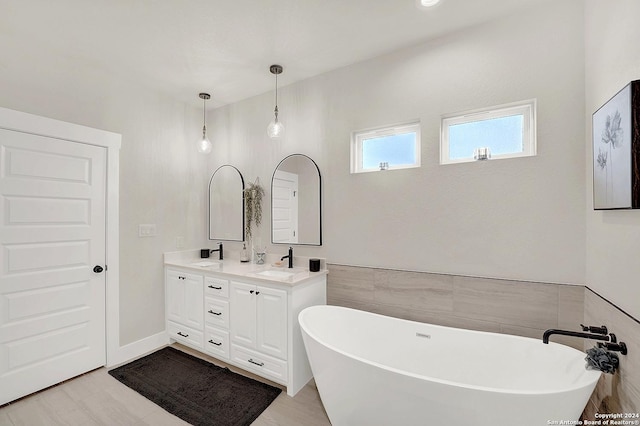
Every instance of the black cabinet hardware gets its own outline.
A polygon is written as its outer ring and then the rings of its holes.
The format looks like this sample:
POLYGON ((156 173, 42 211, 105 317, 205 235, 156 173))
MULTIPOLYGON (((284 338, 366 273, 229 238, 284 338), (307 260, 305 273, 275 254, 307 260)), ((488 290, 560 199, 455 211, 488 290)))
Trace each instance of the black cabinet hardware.
POLYGON ((248 362, 261 367, 265 365, 264 364, 263 362, 257 362, 250 358, 248 361, 248 362))

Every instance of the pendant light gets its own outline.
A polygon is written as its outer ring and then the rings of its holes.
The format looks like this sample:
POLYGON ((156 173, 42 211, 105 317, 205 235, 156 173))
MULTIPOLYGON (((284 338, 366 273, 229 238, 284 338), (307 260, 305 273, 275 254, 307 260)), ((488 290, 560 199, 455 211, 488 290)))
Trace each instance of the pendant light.
POLYGON ((277 76, 282 73, 283 67, 279 65, 270 65, 270 72, 275 75, 275 99, 274 120, 269 125, 267 131, 268 136, 273 139, 279 138, 284 133, 284 127, 282 123, 278 121, 277 88, 278 90, 277 81, 277 76))
POLYGON ((419 8, 424 9, 430 8, 440 3, 440 0, 416 0, 416 3, 419 8))
POLYGON ((202 137, 198 144, 198 152, 205 154, 211 153, 212 148, 212 144, 206 135, 206 110, 205 106, 206 104, 206 100, 210 99, 210 95, 207 93, 200 93, 199 96, 203 101, 203 124, 202 137))

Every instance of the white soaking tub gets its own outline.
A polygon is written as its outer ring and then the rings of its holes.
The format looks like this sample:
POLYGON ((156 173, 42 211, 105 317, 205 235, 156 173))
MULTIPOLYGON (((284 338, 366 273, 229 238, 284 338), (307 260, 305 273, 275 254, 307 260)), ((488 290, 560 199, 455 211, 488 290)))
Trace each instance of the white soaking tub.
POLYGON ((321 399, 333 426, 407 426, 414 425, 457 426, 540 426, 552 424, 571 424, 579 418, 600 376, 600 371, 586 370, 585 354, 575 349, 555 343, 543 344, 542 340, 439 326, 399 319, 337 306, 313 306, 303 310, 299 316, 304 342, 321 399))

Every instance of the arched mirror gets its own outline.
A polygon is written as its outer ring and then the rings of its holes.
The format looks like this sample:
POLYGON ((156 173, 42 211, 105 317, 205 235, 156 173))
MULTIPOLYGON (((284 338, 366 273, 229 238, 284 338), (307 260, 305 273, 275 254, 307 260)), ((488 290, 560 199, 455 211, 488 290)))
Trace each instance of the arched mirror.
POLYGON ((244 180, 239 170, 233 166, 229 165, 222 165, 212 175, 209 186, 209 240, 244 241, 244 200, 243 196, 244 184, 244 180))
POLYGON ((317 164, 308 156, 300 154, 293 154, 283 159, 276 168, 272 177, 271 192, 272 216, 272 243, 311 245, 322 245, 321 224, 321 176, 317 164))

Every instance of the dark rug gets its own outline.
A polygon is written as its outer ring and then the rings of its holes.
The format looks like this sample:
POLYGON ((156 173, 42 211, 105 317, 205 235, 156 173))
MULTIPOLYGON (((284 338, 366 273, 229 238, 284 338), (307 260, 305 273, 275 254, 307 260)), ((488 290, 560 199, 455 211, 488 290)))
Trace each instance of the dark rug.
POLYGON ((171 413, 193 425, 238 426, 250 425, 271 403, 280 394, 281 389, 259 382, 185 353, 169 346, 130 363, 109 371, 110 375, 171 413))

